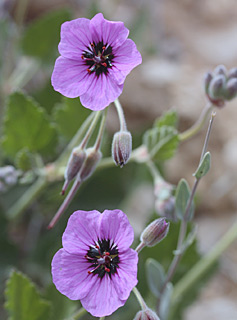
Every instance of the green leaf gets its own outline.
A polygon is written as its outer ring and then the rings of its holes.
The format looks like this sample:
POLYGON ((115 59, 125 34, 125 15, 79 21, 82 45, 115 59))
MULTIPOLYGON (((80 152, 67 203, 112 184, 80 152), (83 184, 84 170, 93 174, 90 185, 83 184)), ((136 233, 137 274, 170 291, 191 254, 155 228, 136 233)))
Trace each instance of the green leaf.
POLYGON ((196 237, 197 231, 197 226, 193 226, 192 230, 189 232, 186 238, 182 244, 179 250, 175 250, 172 252, 176 255, 180 255, 184 253, 187 249, 190 245, 191 246, 196 237))
POLYGON ((21 47, 24 53, 24 54, 32 56, 41 59, 45 62, 49 62, 53 60, 57 53, 57 46, 59 42, 60 38, 60 27, 63 22, 70 20, 71 16, 70 11, 63 9, 51 12, 46 14, 33 22, 25 31, 21 40, 21 47))
POLYGON ((68 98, 64 98, 63 103, 61 104, 56 105, 54 110, 53 113, 54 120, 55 120, 58 131, 68 139, 71 139, 75 134, 84 121, 88 116, 90 114, 90 110, 87 109, 82 106, 80 102, 79 98, 70 99, 68 98))
POLYGON ((176 128, 177 126, 178 119, 177 114, 177 112, 173 110, 169 110, 169 111, 163 114, 160 118, 156 119, 154 126, 155 127, 170 126, 176 128))
POLYGON ((206 152, 202 159, 202 160, 198 167, 196 171, 193 175, 198 179, 199 179, 206 175, 208 172, 210 168, 211 162, 211 157, 210 152, 206 152))
POLYGON ((41 298, 34 285, 28 278, 19 272, 13 271, 7 283, 6 289, 5 293, 6 301, 5 307, 9 314, 9 320, 35 320, 50 319, 50 304, 46 301, 41 298))
MULTIPOLYGON (((185 179, 181 179, 177 187, 175 197, 175 204, 176 214, 179 219, 183 220, 189 200, 190 196, 190 190, 187 182, 185 179)), ((193 215, 194 211, 194 207, 193 203, 192 203, 188 217, 190 220, 193 215)))
POLYGON ((24 148, 20 150, 16 155, 15 161, 16 167, 24 171, 30 170, 32 167, 33 156, 31 152, 30 153, 28 148, 24 148))
POLYGON ((165 275, 163 267, 159 262, 151 258, 148 258, 145 265, 146 269, 146 272, 148 284, 149 288, 154 295, 155 296, 158 298, 160 295, 160 290, 164 281, 165 277, 165 275))
POLYGON ((172 157, 174 154, 178 146, 179 140, 177 130, 172 127, 168 126, 163 126, 161 127, 157 127, 150 129, 145 133, 143 138, 143 142, 146 146, 153 160, 158 161, 164 161, 172 157))
POLYGON ((38 152, 44 155, 49 155, 53 153, 57 142, 57 133, 55 127, 50 122, 44 110, 32 99, 24 95, 23 93, 15 92, 9 96, 6 109, 3 130, 2 146, 6 154, 11 157, 15 157, 16 153, 26 147, 31 153, 38 152))

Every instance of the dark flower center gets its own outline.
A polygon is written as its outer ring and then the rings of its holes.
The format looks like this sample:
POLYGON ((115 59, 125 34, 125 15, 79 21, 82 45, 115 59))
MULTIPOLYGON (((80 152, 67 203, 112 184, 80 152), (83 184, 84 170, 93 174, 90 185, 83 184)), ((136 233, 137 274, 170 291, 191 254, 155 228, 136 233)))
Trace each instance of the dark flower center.
POLYGON ((102 42, 100 42, 96 44, 93 42, 87 48, 83 53, 81 57, 86 62, 84 63, 88 66, 87 70, 89 74, 95 72, 97 76, 101 75, 103 73, 106 75, 108 72, 108 68, 111 68, 114 56, 112 52, 112 47, 109 45, 102 42))
POLYGON ((90 274, 97 274, 102 279, 107 272, 111 279, 111 275, 115 274, 118 267, 119 261, 117 245, 113 243, 111 245, 110 240, 106 240, 104 239, 102 240, 98 240, 95 244, 94 246, 90 246, 86 256, 85 257, 91 265, 89 266, 93 269, 87 272, 90 274))

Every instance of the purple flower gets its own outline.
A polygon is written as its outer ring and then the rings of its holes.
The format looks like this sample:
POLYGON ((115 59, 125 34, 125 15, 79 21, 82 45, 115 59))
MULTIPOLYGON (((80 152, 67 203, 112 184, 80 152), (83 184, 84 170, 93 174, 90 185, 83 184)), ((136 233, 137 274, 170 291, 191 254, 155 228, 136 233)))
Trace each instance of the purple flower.
POLYGON ((124 82, 126 77, 132 69, 142 62, 141 56, 137 49, 135 44, 131 39, 127 39, 129 31, 122 22, 112 22, 105 19, 100 12, 90 20, 85 18, 76 19, 62 24, 61 31, 61 40, 59 44, 59 52, 61 55, 56 61, 52 77, 52 84, 55 90, 67 97, 72 98, 80 96, 81 102, 85 107, 94 110, 102 110, 117 98, 122 92, 124 82))
POLYGON ((62 238, 63 248, 56 253, 52 261, 52 270, 53 282, 58 290, 72 300, 80 300, 84 308, 94 316, 99 317, 110 315, 118 308, 124 305, 129 296, 132 289, 137 283, 137 269, 138 257, 137 252, 128 247, 132 244, 134 237, 133 230, 125 214, 119 210, 105 210, 102 214, 95 210, 93 211, 77 211, 72 214, 68 221, 67 226, 62 238))

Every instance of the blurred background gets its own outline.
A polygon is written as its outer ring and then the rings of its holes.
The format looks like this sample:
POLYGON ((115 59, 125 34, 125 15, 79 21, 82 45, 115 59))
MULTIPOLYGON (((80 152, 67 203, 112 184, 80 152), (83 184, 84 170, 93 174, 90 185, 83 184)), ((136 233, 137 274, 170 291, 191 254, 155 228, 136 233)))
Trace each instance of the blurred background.
MULTIPOLYGON (((78 99, 66 99, 52 89, 50 79, 56 57, 61 22, 80 17, 90 18, 101 11, 106 19, 123 21, 143 58, 143 63, 128 76, 120 100, 124 108, 127 125, 133 136, 134 146, 140 145, 143 132, 152 125, 155 118, 170 109, 176 110, 179 117, 179 132, 188 129, 197 119, 206 103, 203 87, 203 75, 222 63, 228 68, 237 67, 237 0, 165 0, 122 0, 118 1, 64 0, 0 0, 0 97, 1 135, 4 139, 5 108, 7 96, 14 91, 24 91, 39 104, 55 126, 57 133, 57 142, 51 150, 47 150, 41 160, 45 165, 55 160, 76 132, 82 120, 88 114, 79 104, 78 99)), ((13 217, 9 209, 37 178, 25 163, 38 161, 26 150, 21 150, 15 155, 3 146, 0 151, 0 166, 12 165, 25 172, 21 183, 4 186, 0 184, 0 292, 2 299, 6 280, 12 267, 23 272, 36 282, 44 297, 53 297, 59 303, 57 293, 51 284, 50 265, 53 254, 61 247, 61 236, 70 213, 77 209, 90 209, 120 208, 127 213, 137 238, 149 220, 156 216, 154 206, 153 182, 146 167, 136 164, 129 164, 123 169, 114 167, 99 171, 84 184, 62 219, 55 229, 49 232, 46 227, 62 200, 60 194, 62 181, 49 183, 32 204, 13 217)), ((212 155, 212 167, 207 176, 201 181, 197 194, 197 207, 195 218, 198 228, 196 247, 198 253, 185 255, 180 275, 184 274, 196 260, 213 246, 228 229, 236 218, 237 199, 236 195, 237 185, 237 99, 217 111, 208 148, 212 155)), ((184 307, 176 319, 192 320, 220 319, 237 320, 237 314, 237 242, 223 254, 216 269, 199 291, 197 300, 184 307)), ((163 169, 166 180, 175 185, 183 176, 192 186, 193 182, 192 174, 198 165, 207 126, 191 140, 181 144, 174 158, 166 162, 163 169)), ((144 261, 151 256, 168 267, 176 241, 175 235, 171 240, 165 239, 158 248, 141 254, 140 289, 149 301, 149 296, 145 278, 144 261)), ((111 108, 108 115, 106 137, 103 148, 103 155, 109 156, 112 137, 119 125, 115 110, 111 108)), ((131 319, 138 309, 135 299, 131 297, 126 306, 127 314, 123 313, 123 319, 131 319)), ((66 318, 77 306, 68 300, 62 313, 66 318)), ((8 114, 12 122, 12 127, 17 126, 17 118, 8 114)), ((120 311, 107 319, 119 319, 120 311)), ((0 319, 7 318, 6 313, 1 309, 0 319)), ((174 225, 173 235, 178 234, 174 225)), ((59 313, 55 319, 62 319, 59 313)), ((17 170, 12 179, 18 176, 17 170)))

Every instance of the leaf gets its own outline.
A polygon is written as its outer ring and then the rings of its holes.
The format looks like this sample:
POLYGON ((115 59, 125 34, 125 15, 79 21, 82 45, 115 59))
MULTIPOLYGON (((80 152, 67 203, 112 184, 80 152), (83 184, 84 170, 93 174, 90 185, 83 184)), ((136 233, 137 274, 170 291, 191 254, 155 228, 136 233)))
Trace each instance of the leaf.
POLYGON ((202 160, 198 167, 196 171, 193 175, 198 179, 199 179, 206 175, 208 172, 210 168, 211 162, 211 157, 210 152, 206 152, 202 159, 202 160))
POLYGON ((40 59, 45 62, 51 62, 55 57, 57 53, 57 46, 59 42, 60 38, 60 27, 63 22, 70 20, 71 16, 70 11, 63 9, 51 12, 46 14, 33 22, 25 31, 21 40, 21 47, 24 53, 24 54, 32 56, 36 58, 40 59))
POLYGON ((151 258, 148 258, 145 265, 146 269, 146 274, 149 288, 154 295, 158 298, 160 295, 160 290, 164 281, 165 277, 164 269, 163 268, 161 264, 157 261, 151 258))
POLYGON ((33 156, 32 153, 29 152, 28 148, 24 148, 20 150, 16 155, 15 161, 16 167, 24 171, 30 170, 32 167, 33 156))
POLYGON ((5 307, 9 314, 9 320, 35 320, 50 319, 50 304, 46 301, 41 298, 34 285, 26 276, 19 272, 13 271, 10 276, 9 281, 8 279, 5 293, 6 301, 5 307))
POLYGON ((172 127, 167 126, 163 126, 161 127, 157 127, 150 129, 145 133, 143 138, 143 142, 146 146, 153 160, 158 161, 163 161, 168 159, 172 157, 174 154, 178 146, 179 140, 177 130, 172 127))
POLYGON ((177 112, 172 110, 169 110, 169 111, 163 114, 160 118, 156 119, 154 126, 155 127, 170 126, 176 128, 177 126, 178 119, 177 114, 177 112))
MULTIPOLYGON (((185 215, 187 206, 189 201, 190 195, 190 190, 187 182, 185 179, 181 179, 177 187, 175 197, 175 204, 176 214, 179 219, 183 220, 185 215)), ((192 203, 189 213, 187 218, 190 220, 193 215, 194 211, 194 204, 192 203)))
POLYGON ((170 304, 171 298, 173 291, 173 287, 172 283, 167 283, 166 289, 165 290, 163 294, 160 302, 159 315, 161 320, 166 320, 169 314, 170 304))
POLYGON ((24 95, 23 93, 15 92, 9 96, 7 104, 4 122, 2 146, 6 154, 11 157, 15 157, 16 153, 22 149, 27 147, 30 152, 38 152, 45 155, 52 154, 56 146, 57 138, 57 133, 55 127, 50 122, 45 112, 34 100, 29 97, 24 95))
POLYGON ((62 104, 60 104, 56 105, 54 110, 53 113, 54 120, 55 120, 58 131, 68 139, 71 139, 75 134, 81 125, 90 113, 90 111, 82 106, 80 102, 79 98, 70 99, 68 98, 64 98, 62 104))

